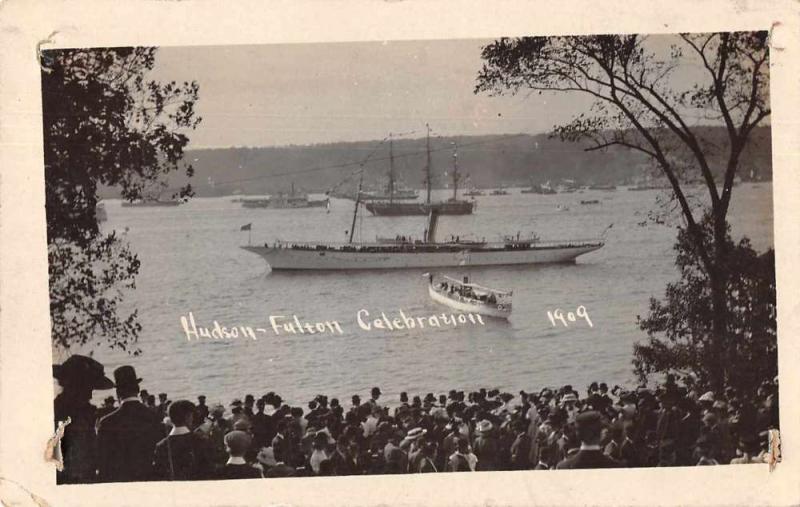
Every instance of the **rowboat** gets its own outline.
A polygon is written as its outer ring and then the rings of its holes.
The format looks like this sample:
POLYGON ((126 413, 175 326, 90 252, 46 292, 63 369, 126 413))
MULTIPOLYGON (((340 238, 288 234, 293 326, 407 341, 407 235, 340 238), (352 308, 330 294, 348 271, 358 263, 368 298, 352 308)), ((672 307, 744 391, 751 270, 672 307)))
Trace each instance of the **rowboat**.
POLYGON ((462 281, 446 276, 437 277, 432 274, 426 274, 428 278, 428 290, 430 298, 439 303, 463 312, 475 313, 491 317, 506 319, 510 316, 512 309, 512 291, 494 289, 469 282, 469 278, 465 276, 462 281))

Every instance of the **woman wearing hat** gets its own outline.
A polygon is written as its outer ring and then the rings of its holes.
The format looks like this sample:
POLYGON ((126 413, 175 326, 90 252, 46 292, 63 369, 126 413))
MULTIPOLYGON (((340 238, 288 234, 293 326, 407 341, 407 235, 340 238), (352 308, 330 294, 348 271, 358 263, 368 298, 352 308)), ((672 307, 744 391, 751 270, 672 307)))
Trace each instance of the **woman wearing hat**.
POLYGON ((62 391, 55 397, 54 404, 55 425, 68 419, 72 422, 65 427, 61 445, 64 469, 56 475, 58 484, 95 482, 97 453, 96 448, 95 425, 97 417, 97 408, 90 403, 93 390, 105 390, 114 387, 113 382, 105 376, 103 365, 92 358, 80 355, 73 355, 61 364, 53 365, 53 377, 58 381, 62 391))

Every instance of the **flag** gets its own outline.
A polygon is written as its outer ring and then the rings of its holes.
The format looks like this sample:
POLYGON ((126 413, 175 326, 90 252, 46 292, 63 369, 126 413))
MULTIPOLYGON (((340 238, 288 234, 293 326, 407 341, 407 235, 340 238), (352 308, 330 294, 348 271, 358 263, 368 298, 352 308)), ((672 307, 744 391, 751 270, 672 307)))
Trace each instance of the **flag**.
POLYGON ((248 224, 241 226, 240 230, 243 231, 250 231, 252 226, 252 223, 248 223, 248 224))

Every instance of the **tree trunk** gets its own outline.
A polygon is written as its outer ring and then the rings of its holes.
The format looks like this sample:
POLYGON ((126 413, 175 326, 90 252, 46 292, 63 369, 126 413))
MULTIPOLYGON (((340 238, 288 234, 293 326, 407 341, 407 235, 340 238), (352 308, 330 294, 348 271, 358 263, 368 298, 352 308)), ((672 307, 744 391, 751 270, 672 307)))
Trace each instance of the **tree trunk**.
POLYGON ((725 240, 726 226, 725 218, 715 214, 714 221, 713 242, 714 262, 709 274, 709 278, 712 301, 712 330, 714 359, 718 363, 713 365, 711 379, 713 389, 719 393, 727 384, 729 363, 728 358, 729 349, 727 327, 727 315, 726 292, 728 274, 726 266, 727 248, 725 240))

